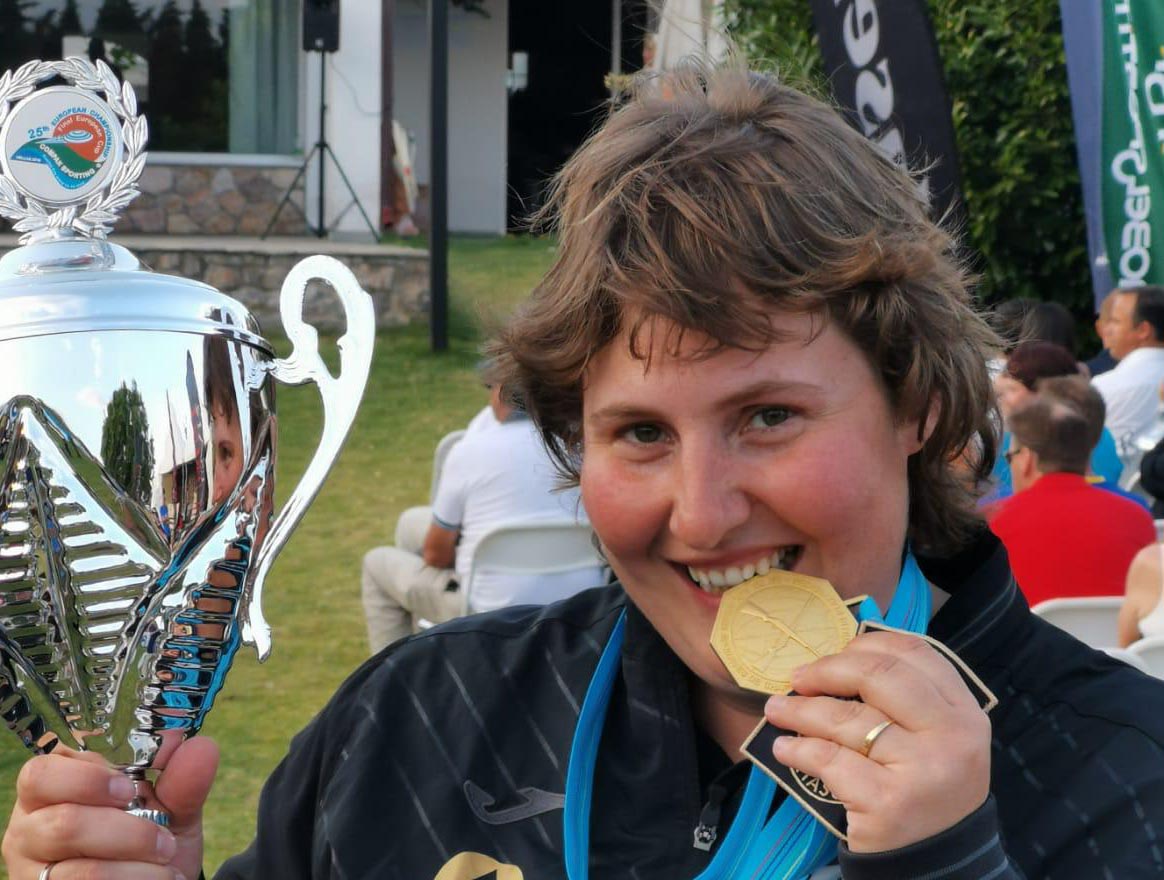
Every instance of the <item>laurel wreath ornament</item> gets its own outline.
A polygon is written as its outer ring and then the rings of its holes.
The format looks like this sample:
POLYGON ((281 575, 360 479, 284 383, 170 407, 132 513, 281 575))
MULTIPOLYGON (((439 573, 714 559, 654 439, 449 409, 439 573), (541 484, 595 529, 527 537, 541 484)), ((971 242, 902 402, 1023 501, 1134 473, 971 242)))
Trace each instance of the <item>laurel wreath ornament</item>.
POLYGON ((136 184, 144 168, 148 135, 147 119, 139 114, 135 92, 129 82, 120 82, 109 66, 99 59, 95 64, 80 56, 58 61, 31 61, 0 76, 0 130, 15 104, 32 93, 44 82, 58 76, 80 89, 103 94, 105 101, 120 120, 124 152, 121 164, 106 184, 89 198, 83 206, 71 205, 52 211, 34 198, 22 195, 11 181, 0 174, 0 216, 13 222, 13 229, 24 234, 20 242, 25 243, 40 231, 71 228, 85 236, 103 239, 110 232, 120 213, 139 193, 136 184))

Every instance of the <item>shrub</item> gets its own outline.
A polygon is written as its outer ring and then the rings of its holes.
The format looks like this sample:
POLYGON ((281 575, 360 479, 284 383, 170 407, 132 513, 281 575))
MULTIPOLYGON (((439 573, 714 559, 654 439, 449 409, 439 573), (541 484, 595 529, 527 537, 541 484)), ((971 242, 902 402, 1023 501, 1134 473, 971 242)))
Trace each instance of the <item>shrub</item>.
MULTIPOLYGON (((958 146, 966 213, 963 238, 981 280, 978 293, 985 303, 1024 296, 1061 302, 1089 327, 1093 308, 1081 190, 1077 166, 1058 0, 927 0, 944 70, 958 146)), ((824 79, 809 4, 803 0, 726 0, 726 13, 735 38, 748 57, 775 64, 782 73, 819 82, 824 79)))

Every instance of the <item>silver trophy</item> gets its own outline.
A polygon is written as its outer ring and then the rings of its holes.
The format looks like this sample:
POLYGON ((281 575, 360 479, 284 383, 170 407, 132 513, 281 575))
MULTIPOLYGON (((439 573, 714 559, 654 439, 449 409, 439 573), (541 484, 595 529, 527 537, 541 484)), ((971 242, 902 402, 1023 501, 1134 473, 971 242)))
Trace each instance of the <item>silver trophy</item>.
MULTIPOLYGON (((270 632, 261 610, 262 585, 271 565, 318 489, 351 426, 368 374, 374 334, 373 303, 345 266, 325 256, 309 257, 294 268, 281 289, 281 316, 294 353, 279 360, 241 304, 203 283, 151 273, 125 249, 104 240, 119 212, 137 193, 147 132, 129 83, 120 84, 107 66, 73 58, 56 62, 31 62, 0 77, 0 211, 23 236, 21 246, 0 258, 0 715, 33 751, 47 751, 59 744, 99 753, 139 782, 204 722, 241 643, 253 644, 263 660, 270 650, 270 632), (275 462, 275 383, 318 383, 325 415, 321 443, 280 515, 272 517, 275 462), (334 378, 319 357, 316 332, 302 320, 305 288, 315 280, 331 285, 344 309, 348 330, 340 341, 341 371, 334 378)), ((135 811, 163 823, 166 817, 141 802, 135 811)))

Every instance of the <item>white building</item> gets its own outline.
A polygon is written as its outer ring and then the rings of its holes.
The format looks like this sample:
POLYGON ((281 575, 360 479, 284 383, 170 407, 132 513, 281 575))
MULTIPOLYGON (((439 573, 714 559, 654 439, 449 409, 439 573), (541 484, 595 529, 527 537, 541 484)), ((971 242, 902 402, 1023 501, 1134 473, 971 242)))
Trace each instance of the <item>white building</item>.
MULTIPOLYGON (((178 234, 257 235, 265 230, 283 193, 294 184, 291 205, 280 212, 275 234, 294 234, 319 225, 319 157, 305 161, 319 137, 321 63, 326 67, 326 140, 375 229, 392 214, 393 192, 384 169, 390 165, 388 113, 406 127, 415 138, 415 176, 424 192, 428 182, 429 122, 428 0, 336 0, 339 6, 339 51, 325 55, 303 50, 303 3, 312 0, 178 0, 176 13, 162 0, 30 0, 24 9, 27 50, 0 59, 0 68, 13 67, 31 57, 53 58, 66 51, 102 52, 139 91, 151 126, 150 155, 141 197, 118 230, 178 234)), ((607 72, 639 67, 647 0, 442 0, 449 3, 449 216, 452 231, 500 235, 538 201, 544 182, 581 141, 601 114, 607 72), (521 53, 529 79, 519 92, 506 88, 513 53, 521 53)), ((368 237, 368 227, 330 157, 324 165, 325 197, 322 226, 335 237, 368 237)))

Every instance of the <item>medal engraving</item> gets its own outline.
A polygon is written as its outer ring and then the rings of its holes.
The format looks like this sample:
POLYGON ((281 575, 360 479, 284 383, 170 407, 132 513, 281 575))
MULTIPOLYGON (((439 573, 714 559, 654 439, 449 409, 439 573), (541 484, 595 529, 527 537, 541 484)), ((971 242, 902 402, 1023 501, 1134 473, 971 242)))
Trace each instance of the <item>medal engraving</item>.
POLYGON ((856 635, 856 622, 851 612, 829 583, 823 579, 777 570, 749 580, 729 590, 723 595, 712 633, 711 644, 739 686, 766 694, 786 693, 791 689, 790 678, 793 670, 823 656, 840 651, 856 635))

